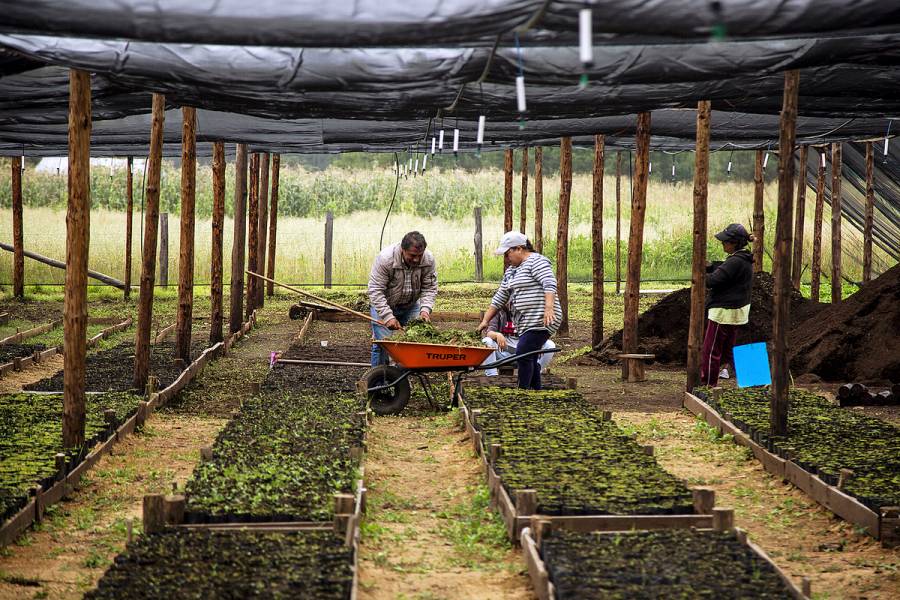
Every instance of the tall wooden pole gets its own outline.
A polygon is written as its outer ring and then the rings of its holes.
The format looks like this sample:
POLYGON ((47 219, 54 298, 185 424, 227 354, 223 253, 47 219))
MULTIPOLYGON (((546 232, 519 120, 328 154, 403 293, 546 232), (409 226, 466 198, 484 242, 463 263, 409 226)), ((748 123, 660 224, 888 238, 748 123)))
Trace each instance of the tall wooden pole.
POLYGON ((133 221, 133 206, 134 202, 133 187, 133 157, 128 155, 127 160, 126 187, 126 226, 125 249, 125 265, 123 282, 125 286, 124 289, 124 299, 130 298, 131 284, 132 257, 133 221))
POLYGON ((615 252, 616 274, 616 294, 621 294, 621 178, 622 156, 622 151, 616 152, 616 243, 615 252))
POLYGON ((225 175, 226 167, 224 142, 218 141, 213 144, 213 160, 212 171, 213 193, 212 222, 210 302, 211 306, 209 343, 213 345, 223 340, 223 270, 225 199, 225 175))
POLYGON ((605 140, 603 135, 594 135, 595 146, 594 150, 592 192, 592 280, 593 284, 592 297, 592 346, 597 347, 603 340, 604 280, 603 229, 603 188, 604 166, 605 140))
POLYGON ((825 151, 820 150, 818 160, 817 184, 816 191, 816 201, 814 215, 814 224, 811 275, 811 285, 810 298, 816 302, 820 302, 821 260, 821 238, 824 208, 825 184, 825 151))
POLYGON ((568 312, 568 238, 569 215, 572 183, 572 137, 562 137, 560 147, 560 183, 559 212, 557 234, 556 274, 557 280, 558 296, 562 310, 562 321, 558 331, 560 335, 567 335, 569 331, 568 312))
POLYGON ((790 326, 791 274, 791 252, 793 208, 793 182, 794 168, 793 151, 796 134, 796 123, 798 107, 799 71, 794 70, 785 72, 784 92, 779 143, 779 170, 778 201, 773 264, 774 291, 773 312, 773 381, 770 405, 770 428, 773 435, 787 435, 790 383, 788 344, 788 334, 790 326))
POLYGON ((13 156, 11 162, 12 207, 13 241, 14 250, 13 269, 13 294, 15 298, 24 299, 24 250, 23 217, 22 176, 22 158, 18 156, 13 156))
POLYGON ((192 107, 182 107, 183 128, 182 133, 181 181, 181 207, 180 230, 178 308, 176 318, 176 333, 175 356, 183 360, 186 366, 191 362, 190 350, 192 323, 194 269, 195 198, 196 178, 196 109, 192 107))
MULTIPOLYGON (((636 133, 636 148, 630 226, 624 305, 623 353, 636 353, 638 346, 638 320, 643 235, 649 172, 651 112, 638 113, 636 133)), ((622 378, 628 380, 628 361, 622 361, 622 378)))
POLYGON ((143 253, 138 304, 138 317, 135 341, 135 360, 133 386, 143 392, 149 375, 150 344, 152 321, 153 291, 155 278, 160 190, 161 167, 165 111, 165 97, 161 94, 153 94, 152 101, 150 148, 147 160, 147 171, 145 197, 146 198, 143 253))
MULTIPOLYGON (((252 272, 258 272, 258 249, 259 237, 258 233, 259 221, 259 168, 260 158, 258 153, 252 153, 250 160, 250 169, 248 221, 248 252, 247 269, 252 272)), ((248 318, 256 307, 257 291, 260 281, 257 277, 249 277, 247 281, 247 290, 246 309, 245 313, 248 318)))
POLYGON ((162 212, 159 218, 159 285, 166 287, 168 286, 169 241, 168 212, 162 212))
POLYGON ((802 272, 802 266, 805 220, 806 189, 807 185, 806 178, 808 155, 808 145, 802 145, 799 152, 799 171, 797 175, 797 198, 795 212, 794 239, 793 245, 792 272, 791 278, 794 289, 799 289, 802 272))
POLYGON ((543 188, 542 165, 542 157, 543 147, 539 146, 535 148, 534 158, 535 164, 534 168, 535 186, 534 197, 535 195, 535 211, 534 234, 533 245, 538 253, 543 253, 543 188))
POLYGON ((764 179, 763 162, 764 154, 763 150, 757 150, 755 158, 754 185, 753 233, 755 240, 753 244, 753 272, 761 272, 763 268, 765 229, 764 221, 765 217, 764 210, 764 179))
POLYGON ((520 214, 520 233, 526 234, 527 208, 528 173, 528 147, 524 147, 522 151, 521 191, 520 214))
POLYGON ((234 226, 231 265, 229 330, 233 334, 242 328, 244 286, 245 254, 247 215, 247 182, 248 156, 246 144, 236 144, 235 179, 233 209, 234 226))
POLYGON ((504 153, 504 233, 511 230, 513 226, 513 148, 507 148, 504 153))
POLYGON ((872 234, 874 215, 874 150, 872 142, 866 142, 866 191, 864 233, 863 264, 863 282, 868 282, 871 280, 872 268, 872 234))
POLYGON ((701 354, 706 317, 705 298, 705 271, 707 248, 707 220, 711 102, 707 101, 699 101, 697 113, 695 164, 693 192, 693 240, 690 314, 687 350, 687 391, 692 391, 700 382, 700 374, 701 354))
POLYGON ((324 238, 324 287, 329 290, 332 286, 333 262, 333 245, 334 219, 332 211, 326 211, 324 238))
MULTIPOLYGON (((262 153, 260 157, 259 196, 259 214, 257 259, 258 273, 264 274, 267 266, 268 212, 269 195, 268 191, 269 183, 269 171, 270 157, 268 153, 262 153)), ((256 308, 264 307, 265 287, 261 280, 257 285, 256 308)))
MULTIPOLYGON (((267 277, 270 279, 275 279, 277 218, 278 209, 280 174, 280 154, 273 154, 272 159, 271 204, 269 226, 269 236, 267 260, 267 277)), ((270 281, 267 284, 267 296, 274 296, 274 283, 270 281)))
POLYGON ((475 271, 475 281, 479 282, 483 281, 483 243, 482 220, 482 209, 479 205, 473 208, 473 214, 475 226, 474 243, 475 271))
POLYGON ((85 386, 86 375, 85 364, 87 345, 87 280, 90 228, 90 142, 92 124, 91 81, 89 72, 72 69, 70 73, 70 87, 68 129, 68 201, 66 221, 66 266, 64 309, 64 385, 62 437, 64 448, 73 448, 85 443, 85 419, 86 415, 85 386))
POLYGON ((841 229, 841 214, 842 196, 841 192, 842 172, 842 144, 838 142, 832 144, 832 242, 831 301, 836 304, 842 301, 842 281, 841 276, 842 272, 841 229))

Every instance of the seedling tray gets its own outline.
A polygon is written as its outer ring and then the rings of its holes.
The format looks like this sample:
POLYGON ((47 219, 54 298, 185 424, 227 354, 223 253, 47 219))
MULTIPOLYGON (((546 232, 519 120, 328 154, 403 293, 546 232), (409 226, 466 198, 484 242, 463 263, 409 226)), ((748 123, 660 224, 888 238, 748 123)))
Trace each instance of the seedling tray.
POLYGON ((828 484, 815 474, 811 473, 792 461, 783 459, 756 442, 700 398, 692 393, 684 392, 683 406, 696 415, 705 419, 708 424, 722 433, 731 435, 736 443, 749 448, 767 471, 776 476, 795 485, 820 504, 847 521, 857 524, 876 539, 883 539, 882 530, 892 538, 900 533, 897 517, 884 517, 833 485, 828 484))

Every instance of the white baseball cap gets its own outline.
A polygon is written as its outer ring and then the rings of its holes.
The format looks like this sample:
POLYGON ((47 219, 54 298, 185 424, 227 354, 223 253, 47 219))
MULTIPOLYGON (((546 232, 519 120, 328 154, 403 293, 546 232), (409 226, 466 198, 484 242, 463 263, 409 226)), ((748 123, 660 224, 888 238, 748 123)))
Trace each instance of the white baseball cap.
POLYGON ((516 231, 508 231, 502 236, 500 245, 494 252, 495 255, 502 255, 511 248, 527 245, 527 238, 523 233, 516 231))

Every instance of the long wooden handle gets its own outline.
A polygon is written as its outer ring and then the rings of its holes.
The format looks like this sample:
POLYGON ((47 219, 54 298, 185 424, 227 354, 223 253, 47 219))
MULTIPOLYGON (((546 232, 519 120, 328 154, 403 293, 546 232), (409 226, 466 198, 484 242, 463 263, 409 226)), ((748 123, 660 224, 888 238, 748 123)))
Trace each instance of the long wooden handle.
POLYGON ((369 315, 356 311, 342 305, 338 304, 305 291, 279 282, 254 272, 248 271, 244 271, 249 275, 274 284, 294 292, 314 299, 320 302, 342 311, 356 316, 382 326, 386 326, 386 324, 379 320, 373 318, 369 315))

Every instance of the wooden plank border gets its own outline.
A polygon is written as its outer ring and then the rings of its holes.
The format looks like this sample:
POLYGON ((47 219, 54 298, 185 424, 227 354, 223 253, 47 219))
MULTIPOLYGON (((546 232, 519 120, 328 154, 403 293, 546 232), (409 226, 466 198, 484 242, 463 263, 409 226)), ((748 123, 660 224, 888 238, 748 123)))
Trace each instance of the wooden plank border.
POLYGON ((791 483, 803 491, 817 502, 838 516, 862 527, 871 535, 877 539, 881 538, 880 515, 834 486, 827 484, 817 476, 807 471, 795 463, 780 458, 752 440, 748 435, 741 431, 700 398, 686 391, 683 397, 683 406, 691 412, 704 418, 710 426, 717 428, 720 432, 732 434, 735 442, 751 449, 754 455, 762 464, 766 471, 791 483))
POLYGON ((57 327, 61 326, 63 322, 62 319, 58 319, 51 322, 40 325, 24 331, 20 331, 12 335, 2 339, 0 339, 0 345, 7 344, 19 343, 24 340, 46 333, 57 327))

